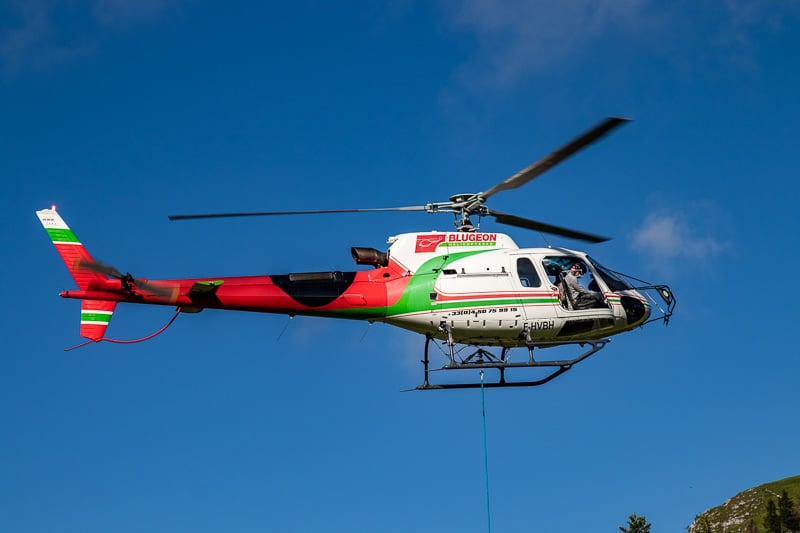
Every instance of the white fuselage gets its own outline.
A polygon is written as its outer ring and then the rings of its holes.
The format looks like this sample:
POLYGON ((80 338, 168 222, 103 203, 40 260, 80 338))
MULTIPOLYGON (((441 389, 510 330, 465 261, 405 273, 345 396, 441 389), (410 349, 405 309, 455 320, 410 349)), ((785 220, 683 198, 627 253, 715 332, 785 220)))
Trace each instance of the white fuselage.
POLYGON ((518 346, 531 342, 594 339, 610 336, 633 328, 647 320, 651 311, 645 298, 634 289, 612 290, 585 253, 567 249, 541 248, 519 249, 508 236, 500 234, 431 233, 427 234, 405 234, 394 239, 390 252, 392 260, 404 264, 411 276, 422 278, 428 275, 432 278, 421 288, 428 292, 428 305, 417 305, 405 312, 387 316, 386 321, 391 324, 446 340, 448 329, 456 342, 467 344, 518 346), (558 285, 558 272, 576 262, 582 263, 587 269, 586 277, 593 280, 593 289, 603 295, 605 305, 597 308, 575 309, 558 285), (634 314, 625 308, 633 301, 639 311, 634 314))

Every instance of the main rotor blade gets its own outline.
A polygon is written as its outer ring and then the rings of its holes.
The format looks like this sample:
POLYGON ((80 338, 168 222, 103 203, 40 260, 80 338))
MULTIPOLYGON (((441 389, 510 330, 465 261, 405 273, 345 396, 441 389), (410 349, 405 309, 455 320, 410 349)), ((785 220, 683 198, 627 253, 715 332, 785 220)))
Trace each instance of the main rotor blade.
POLYGON ((330 214, 370 212, 395 211, 426 211, 429 206, 405 206, 403 207, 377 208, 351 209, 323 210, 276 211, 254 212, 224 213, 200 214, 176 215, 169 215, 169 220, 181 220, 211 218, 222 218, 260 216, 295 215, 330 214))
POLYGON ((498 222, 504 224, 538 231, 561 236, 592 243, 598 243, 610 240, 610 238, 591 234, 571 229, 540 222, 533 220, 520 217, 491 210, 488 210, 488 214, 495 217, 498 222))
POLYGON ((517 188, 529 182, 570 156, 601 138, 617 127, 629 121, 629 119, 617 117, 610 117, 558 149, 486 191, 477 195, 484 200, 497 193, 506 190, 517 188))

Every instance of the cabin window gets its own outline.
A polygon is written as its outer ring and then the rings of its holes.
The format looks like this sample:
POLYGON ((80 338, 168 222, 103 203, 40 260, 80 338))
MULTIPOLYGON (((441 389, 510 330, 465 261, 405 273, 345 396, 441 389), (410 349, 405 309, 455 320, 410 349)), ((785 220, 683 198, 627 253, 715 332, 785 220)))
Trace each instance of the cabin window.
POLYGON ((574 263, 582 263, 579 258, 568 256, 550 256, 543 259, 542 263, 551 283, 556 286, 560 282, 562 273, 566 274, 574 263))
POLYGON ((523 287, 541 287, 541 281, 531 260, 527 258, 518 258, 516 263, 518 276, 519 276, 520 282, 523 287))
MULTIPOLYGON (((569 272, 573 265, 580 265, 583 269, 585 275, 580 277, 578 281, 583 287, 593 292, 603 292, 594 278, 594 271, 587 268, 586 262, 577 257, 565 255, 563 256, 555 256, 545 257, 542 263, 551 283, 558 287, 561 280, 569 272)), ((618 290, 629 288, 625 282, 615 277, 616 283, 610 290, 618 290)), ((598 265, 590 260, 593 267, 597 268, 598 265)), ((607 281, 604 276, 599 276, 605 281, 607 281)), ((610 276, 614 276, 610 272, 606 272, 610 276)))

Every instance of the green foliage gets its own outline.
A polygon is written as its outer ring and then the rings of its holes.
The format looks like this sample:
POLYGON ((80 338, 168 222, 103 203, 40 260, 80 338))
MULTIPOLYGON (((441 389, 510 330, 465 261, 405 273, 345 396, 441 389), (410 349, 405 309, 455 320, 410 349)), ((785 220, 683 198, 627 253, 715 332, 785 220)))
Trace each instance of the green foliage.
POLYGON ((767 506, 766 516, 764 517, 763 524, 767 533, 781 533, 781 520, 778 514, 776 505, 773 499, 769 499, 767 506))
POLYGON ((635 514, 630 515, 628 519, 627 527, 623 526, 619 526, 619 530, 625 533, 650 533, 651 524, 648 522, 644 516, 639 517, 635 514))
POLYGON ((793 500, 785 488, 778 499, 777 509, 780 519, 780 523, 782 527, 782 531, 788 531, 795 532, 800 531, 800 515, 795 508, 793 500))
POLYGON ((695 522, 698 526, 694 529, 694 533, 713 533, 709 517, 705 515, 702 515, 695 518, 695 522))
MULTIPOLYGON (((688 529, 689 533, 772 533, 767 525, 768 503, 772 498, 775 515, 778 519, 779 533, 800 533, 800 524, 794 522, 798 516, 797 500, 800 499, 800 476, 794 476, 748 489, 734 496, 721 505, 708 510, 696 517, 688 529)), ((771 518, 768 523, 774 525, 771 518)))

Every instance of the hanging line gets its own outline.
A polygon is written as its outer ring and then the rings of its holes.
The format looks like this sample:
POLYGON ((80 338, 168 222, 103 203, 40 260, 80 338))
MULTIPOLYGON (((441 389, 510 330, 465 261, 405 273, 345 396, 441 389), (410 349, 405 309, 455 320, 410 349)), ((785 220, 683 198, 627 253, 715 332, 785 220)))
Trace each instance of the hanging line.
POLYGON ((359 342, 363 342, 363 341, 367 334, 371 329, 373 325, 374 322, 373 321, 369 321, 368 325, 361 337, 359 341, 359 342))
POLYGON ((480 373, 481 403, 482 405, 483 431, 484 457, 486 492, 487 522, 488 532, 491 533, 490 499, 489 494, 489 482, 488 459, 487 437, 486 424, 485 402, 484 385, 484 373, 481 368, 480 373))
POLYGON ((276 339, 276 341, 281 339, 281 338, 288 328, 290 323, 291 323, 294 318, 294 315, 289 315, 289 318, 280 333, 276 339))
POLYGON ((114 339, 103 337, 96 340, 92 339, 71 347, 63 349, 65 351, 70 351, 87 345, 93 342, 99 342, 104 341, 122 344, 128 344, 142 342, 151 339, 165 331, 175 320, 181 311, 180 307, 177 308, 174 316, 161 328, 155 332, 147 336, 137 339, 126 340, 114 339))

